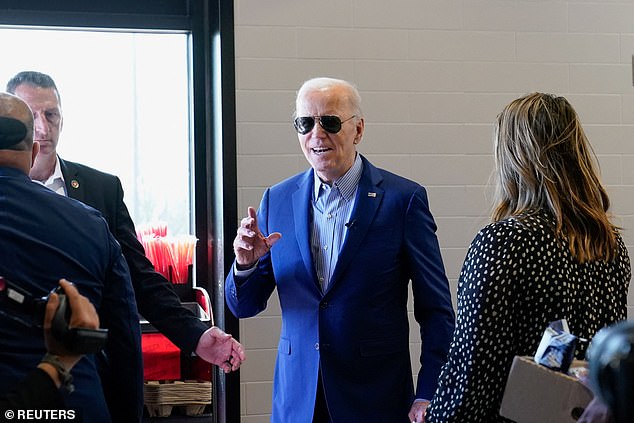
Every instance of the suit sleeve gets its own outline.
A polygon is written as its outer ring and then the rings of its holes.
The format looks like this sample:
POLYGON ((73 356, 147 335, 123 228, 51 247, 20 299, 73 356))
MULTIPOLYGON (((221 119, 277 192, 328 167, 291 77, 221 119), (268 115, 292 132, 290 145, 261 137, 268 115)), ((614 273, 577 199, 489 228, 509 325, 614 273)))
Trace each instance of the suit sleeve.
POLYGON ((108 340, 104 350, 108 363, 107 371, 101 375, 113 421, 140 421, 143 409, 143 372, 140 328, 134 295, 126 262, 114 237, 110 236, 110 249, 111 265, 108 270, 103 292, 102 302, 99 308, 101 325, 108 329, 108 340))
POLYGON ((240 318, 252 317, 266 309, 268 300, 275 287, 275 281, 270 277, 270 253, 261 258, 254 273, 243 280, 235 276, 233 270, 229 274, 226 279, 225 286, 225 298, 228 307, 235 317, 240 318))
POLYGON ((420 187, 411 198, 406 217, 406 243, 411 275, 414 304, 414 315, 420 326, 420 333, 422 344, 420 360, 421 366, 418 376, 416 397, 431 400, 435 391, 441 368, 447 360, 447 356, 454 329, 455 319, 448 282, 445 271, 436 234, 436 225, 429 209, 425 188, 420 187))
MULTIPOLYGON (((266 308, 268 300, 275 288, 275 280, 273 275, 270 252, 259 259, 256 269, 250 276, 245 279, 236 278, 232 269, 226 279, 225 286, 225 297, 227 305, 231 312, 238 318, 243 318, 255 316, 266 308)), ((266 236, 270 235, 267 223, 268 215, 268 208, 269 190, 267 189, 264 194, 257 215, 259 230, 266 236)))
POLYGON ((137 239, 134 225, 123 199, 123 191, 120 180, 116 178, 116 212, 114 227, 110 228, 121 246, 122 251, 129 267, 139 312, 145 318, 157 329, 166 336, 186 354, 191 354, 195 349, 202 333, 209 328, 189 310, 183 307, 178 296, 175 292, 171 283, 155 270, 152 264, 147 258, 142 245, 137 239))

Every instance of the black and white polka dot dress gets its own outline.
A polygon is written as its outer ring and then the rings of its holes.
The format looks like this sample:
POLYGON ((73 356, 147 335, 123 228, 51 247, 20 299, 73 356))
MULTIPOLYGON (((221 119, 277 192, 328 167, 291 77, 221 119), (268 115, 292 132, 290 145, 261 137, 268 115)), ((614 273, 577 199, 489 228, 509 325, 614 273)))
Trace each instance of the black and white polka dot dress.
MULTIPOLYGON (((553 230, 554 220, 545 214, 537 214, 521 219, 511 218, 489 225, 481 230, 471 244, 459 278, 457 320, 448 360, 441 372, 438 389, 427 412, 426 423, 449 422, 500 422, 509 421, 499 416, 499 409, 508 373, 515 355, 534 355, 545 329, 550 322, 566 317, 572 334, 589 339, 601 328, 626 318, 627 295, 631 273, 629 256, 622 239, 618 237, 618 256, 611 262, 598 261, 580 264, 573 259, 565 243, 556 239, 553 230)), ((577 352, 577 358, 583 358, 588 345, 581 345, 577 352)))

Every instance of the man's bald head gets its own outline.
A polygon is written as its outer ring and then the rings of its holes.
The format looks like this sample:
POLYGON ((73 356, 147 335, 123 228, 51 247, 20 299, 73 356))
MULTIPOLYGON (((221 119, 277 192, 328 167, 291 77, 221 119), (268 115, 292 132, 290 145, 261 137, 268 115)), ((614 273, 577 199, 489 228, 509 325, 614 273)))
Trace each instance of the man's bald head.
POLYGON ((0 92, 0 166, 18 168, 28 175, 32 165, 39 150, 39 143, 33 141, 33 115, 30 109, 25 102, 16 96, 4 92, 0 92))
POLYGON ((33 142, 33 116, 31 111, 25 102, 16 96, 4 92, 0 92, 0 150, 31 151, 33 142))

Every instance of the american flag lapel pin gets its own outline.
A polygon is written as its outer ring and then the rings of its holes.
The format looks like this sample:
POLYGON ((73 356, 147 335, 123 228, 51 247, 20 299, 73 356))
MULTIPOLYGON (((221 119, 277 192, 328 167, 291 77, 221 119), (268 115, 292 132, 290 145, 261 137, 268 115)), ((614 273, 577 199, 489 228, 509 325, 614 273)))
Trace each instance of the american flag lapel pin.
POLYGON ((368 192, 368 197, 375 198, 377 196, 376 192, 368 192))

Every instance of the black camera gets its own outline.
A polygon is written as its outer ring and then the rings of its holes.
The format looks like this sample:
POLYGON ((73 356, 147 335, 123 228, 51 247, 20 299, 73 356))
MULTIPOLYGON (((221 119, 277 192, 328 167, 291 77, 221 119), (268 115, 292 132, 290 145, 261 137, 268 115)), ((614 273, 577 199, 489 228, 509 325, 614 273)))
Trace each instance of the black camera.
POLYGON ((594 391, 610 409, 616 423, 631 422, 634 411, 634 320, 624 320, 600 330, 594 337, 587 353, 589 364, 590 381, 594 391))
MULTIPOLYGON (((108 329, 69 328, 71 312, 70 305, 62 288, 58 287, 53 291, 59 296, 59 304, 54 315, 51 325, 51 333, 54 339, 60 343, 70 354, 83 354, 96 353, 103 348, 107 340, 108 329)), ((19 322, 30 327, 43 328, 44 315, 48 296, 42 297, 36 297, 23 288, 5 278, 0 276, 0 314, 19 322)))

